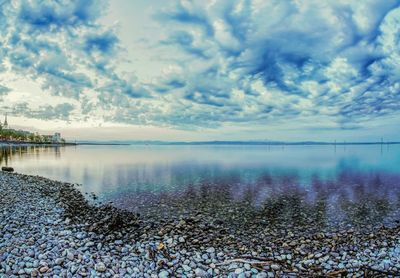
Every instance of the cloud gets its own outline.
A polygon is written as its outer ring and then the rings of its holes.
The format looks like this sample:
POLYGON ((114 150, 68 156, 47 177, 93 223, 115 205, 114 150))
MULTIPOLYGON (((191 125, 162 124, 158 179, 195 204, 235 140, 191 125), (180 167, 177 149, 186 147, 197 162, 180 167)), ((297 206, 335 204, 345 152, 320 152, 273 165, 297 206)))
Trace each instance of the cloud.
POLYGON ((17 116, 23 116, 29 118, 33 118, 45 120, 60 120, 69 121, 72 112, 75 108, 73 104, 67 103, 58 104, 54 106, 50 105, 42 105, 34 109, 31 108, 29 102, 22 102, 12 107, 11 114, 17 116))
POLYGON ((173 33, 172 33, 168 39, 164 40, 163 40, 159 43, 166 45, 175 45, 179 47, 185 52, 189 54, 193 55, 198 58, 204 59, 208 59, 209 57, 205 52, 207 51, 206 50, 199 46, 195 46, 194 43, 194 37, 190 33, 183 31, 177 31, 173 33))
POLYGON ((74 106, 68 103, 63 103, 65 104, 59 104, 55 106, 45 105, 46 106, 41 106, 37 112, 36 110, 33 114, 35 118, 50 120, 54 119, 69 120, 70 118, 70 113, 74 110, 74 106))
POLYGON ((100 34, 89 34, 85 39, 85 43, 84 50, 89 53, 89 54, 93 52, 98 51, 104 54, 112 54, 115 49, 118 42, 118 38, 111 32, 110 31, 100 34))
POLYGON ((0 96, 2 96, 8 94, 11 90, 10 88, 0 85, 0 96))
MULTIPOLYGON (((147 124, 186 129, 232 125, 257 125, 266 126, 302 123, 315 124, 315 129, 325 125, 331 128, 348 130, 367 126, 371 119, 399 116, 400 94, 400 38, 400 0, 332 1, 224 0, 218 1, 180 0, 161 5, 150 19, 159 23, 156 35, 152 32, 137 40, 148 42, 154 55, 152 62, 160 67, 155 74, 145 67, 148 57, 143 58, 139 49, 127 50, 126 39, 120 37, 118 24, 108 26, 100 23, 109 6, 106 1, 92 0, 53 1, 21 0, 6 3, 0 7, 0 73, 7 72, 34 80, 52 97, 61 98, 31 113, 32 117, 44 117, 66 119, 72 114, 79 115, 85 120, 91 117, 98 117, 108 121, 132 124, 147 124), (81 105, 57 107, 68 100, 81 105), (143 66, 145 74, 135 74, 143 66)), ((138 22, 133 15, 131 23, 146 27, 148 22, 138 22)))
MULTIPOLYGON (((336 1, 221 1, 209 3, 198 1, 177 1, 175 8, 163 10, 158 19, 167 26, 172 41, 185 51, 185 46, 191 46, 194 39, 189 34, 197 29, 201 31, 198 40, 207 44, 208 59, 213 61, 212 67, 203 66, 193 67, 194 62, 185 61, 180 63, 186 76, 186 88, 185 99, 201 104, 229 108, 233 120, 241 117, 245 120, 256 122, 262 119, 280 120, 291 119, 304 120, 304 116, 326 116, 344 129, 354 125, 360 126, 369 119, 399 113, 399 81, 398 66, 399 50, 398 46, 399 30, 400 1, 394 0, 383 3, 379 1, 350 2, 336 1), (253 110, 252 116, 242 112, 247 109, 253 110), (239 99, 235 91, 243 92, 239 99), (209 74, 211 68, 213 73, 209 74)), ((219 120, 224 121, 228 118, 221 115, 219 120)))
POLYGON ((175 90, 178 90, 186 86, 186 82, 185 81, 178 78, 174 79, 176 78, 166 79, 165 77, 165 81, 161 83, 155 84, 154 83, 153 88, 156 92, 161 93, 163 93, 175 90))
POLYGON ((41 31, 45 29, 49 31, 59 28, 74 27, 84 24, 84 25, 94 23, 97 19, 102 11, 105 7, 104 1, 90 0, 84 0, 62 1, 50 2, 41 0, 33 1, 22 0, 20 6, 18 16, 20 20, 29 24, 34 31, 41 31))
POLYGON ((174 5, 156 14, 154 18, 164 21, 170 21, 178 23, 184 25, 189 25, 196 26, 202 28, 208 35, 213 36, 214 30, 210 21, 202 6, 202 4, 198 5, 193 4, 193 2, 183 1, 176 1, 174 5))
POLYGON ((50 118, 57 115, 62 119, 66 118, 63 113, 58 113, 57 101, 51 101, 58 96, 82 101, 87 98, 88 91, 101 93, 101 97, 92 94, 93 98, 101 99, 103 101, 93 100, 98 106, 107 107, 116 94, 122 94, 116 98, 127 100, 132 97, 137 98, 149 95, 140 84, 130 84, 117 69, 121 56, 122 49, 114 27, 101 25, 98 21, 108 6, 108 2, 100 0, 45 1, 38 0, 28 1, 22 0, 20 1, 8 1, 0 7, 0 13, 5 16, 0 18, 0 63, 4 68, 4 72, 23 78, 27 78, 41 85, 42 90, 49 93, 48 105, 52 106, 53 114, 49 112, 50 107, 45 108, 45 113, 33 113, 32 116, 40 116, 48 114, 50 118))

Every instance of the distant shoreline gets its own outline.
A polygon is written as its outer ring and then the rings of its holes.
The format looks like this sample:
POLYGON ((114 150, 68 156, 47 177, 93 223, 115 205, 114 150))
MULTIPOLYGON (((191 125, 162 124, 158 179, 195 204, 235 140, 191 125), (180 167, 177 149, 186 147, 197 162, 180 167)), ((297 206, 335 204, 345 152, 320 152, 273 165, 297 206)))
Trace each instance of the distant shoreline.
POLYGON ((165 146, 235 146, 335 146, 358 145, 399 145, 400 143, 396 141, 382 142, 313 142, 282 142, 276 141, 272 142, 252 141, 209 141, 187 142, 175 142, 153 141, 145 141, 123 142, 81 142, 51 143, 38 143, 14 141, 0 141, 0 146, 77 146, 81 145, 94 146, 121 146, 142 145, 165 146))
POLYGON ((272 142, 252 141, 209 141, 187 142, 175 142, 153 141, 135 141, 133 142, 77 142, 76 145, 165 145, 169 146, 174 145, 251 145, 274 146, 278 146, 315 145, 329 145, 333 146, 356 145, 396 145, 400 144, 400 142, 395 141, 383 142, 320 142, 280 142, 276 141, 272 142))
POLYGON ((1 147, 6 146, 75 146, 78 144, 74 143, 68 143, 70 142, 62 143, 40 143, 34 142, 36 143, 31 142, 15 141, 0 141, 0 145, 1 147))

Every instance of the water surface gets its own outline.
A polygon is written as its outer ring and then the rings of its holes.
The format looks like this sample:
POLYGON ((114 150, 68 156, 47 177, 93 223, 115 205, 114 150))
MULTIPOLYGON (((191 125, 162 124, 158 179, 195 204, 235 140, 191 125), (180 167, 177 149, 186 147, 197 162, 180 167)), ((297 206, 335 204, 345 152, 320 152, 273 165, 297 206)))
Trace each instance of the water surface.
POLYGON ((80 146, 58 147, 5 147, 1 149, 0 164, 14 167, 20 173, 39 175, 58 180, 81 184, 83 192, 94 192, 103 201, 112 201, 118 206, 143 213, 151 213, 163 217, 199 213, 227 220, 227 214, 234 218, 228 221, 238 222, 237 217, 251 217, 256 214, 268 215, 268 221, 277 220, 292 223, 302 223, 313 222, 322 225, 329 223, 338 223, 355 225, 368 223, 389 224, 399 221, 400 173, 400 145, 298 146, 151 146, 80 146), (234 211, 240 208, 236 217, 234 211))

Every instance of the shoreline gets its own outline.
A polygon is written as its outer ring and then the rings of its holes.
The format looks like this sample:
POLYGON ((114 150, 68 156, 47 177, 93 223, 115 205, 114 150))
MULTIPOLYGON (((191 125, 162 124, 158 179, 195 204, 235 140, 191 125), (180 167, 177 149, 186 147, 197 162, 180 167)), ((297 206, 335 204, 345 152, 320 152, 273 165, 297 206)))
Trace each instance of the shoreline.
POLYGON ((263 146, 268 147, 301 146, 305 147, 310 146, 331 146, 335 147, 344 146, 393 146, 400 145, 400 142, 395 141, 387 142, 350 142, 346 143, 318 142, 283 142, 279 143, 253 142, 180 142, 149 142, 145 141, 141 142, 126 143, 110 142, 81 142, 51 143, 38 143, 14 141, 0 141, 0 147, 22 147, 26 146, 51 147, 76 146, 195 146, 242 146, 263 146))
POLYGON ((11 141, 0 141, 0 147, 4 147, 8 146, 12 147, 28 146, 47 146, 52 147, 71 146, 76 146, 79 144, 75 143, 35 143, 29 142, 11 141))
MULTIPOLYGON (((2 172, 0 176, 0 208, 3 213, 0 217, 0 231, 4 235, 0 240, 0 275, 50 276, 72 274, 81 277, 89 276, 156 277, 272 277, 285 274, 300 277, 317 275, 354 274, 360 277, 367 271, 397 275, 400 271, 400 226, 388 227, 379 226, 356 229, 352 227, 329 231, 293 226, 289 227, 262 223, 244 223, 244 228, 226 226, 216 221, 211 223, 202 216, 179 217, 172 219, 154 218, 119 209, 110 204, 97 204, 94 198, 87 200, 76 185, 51 180, 42 177, 2 172)), ((237 214, 242 212, 239 206, 237 214)))

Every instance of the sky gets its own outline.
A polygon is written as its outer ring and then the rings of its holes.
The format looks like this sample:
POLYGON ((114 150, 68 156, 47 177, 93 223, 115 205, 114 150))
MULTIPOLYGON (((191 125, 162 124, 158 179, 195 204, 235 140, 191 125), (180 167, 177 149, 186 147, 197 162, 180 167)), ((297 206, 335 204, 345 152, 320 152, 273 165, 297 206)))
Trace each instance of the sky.
POLYGON ((6 112, 10 126, 45 133, 61 132, 67 140, 156 140, 175 141, 240 140, 331 141, 335 140, 358 141, 400 140, 400 0, 331 1, 305 0, 212 0, 208 1, 114 0, 0 0, 0 120, 6 112))

